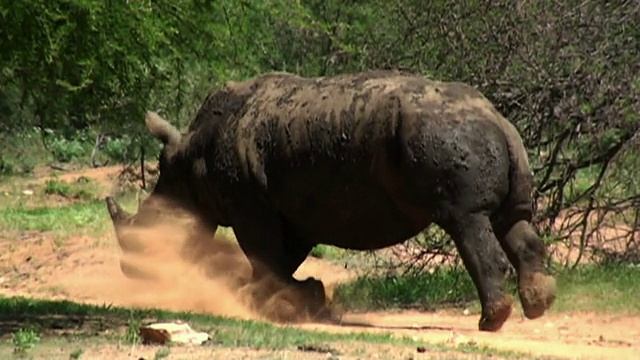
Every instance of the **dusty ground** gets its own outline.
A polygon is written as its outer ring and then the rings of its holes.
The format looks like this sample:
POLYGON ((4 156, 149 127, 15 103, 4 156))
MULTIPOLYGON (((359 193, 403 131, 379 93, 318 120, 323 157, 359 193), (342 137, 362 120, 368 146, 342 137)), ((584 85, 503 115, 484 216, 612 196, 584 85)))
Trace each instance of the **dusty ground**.
MULTIPOLYGON (((99 304, 108 303, 131 306, 151 306, 177 310, 192 310, 245 318, 256 317, 224 285, 209 278, 170 259, 164 259, 160 266, 175 275, 155 283, 140 283, 125 278, 120 272, 119 261, 121 254, 112 231, 100 239, 84 236, 75 236, 61 241, 48 234, 35 233, 22 235, 18 247, 16 239, 3 236, 0 229, 0 295, 20 295, 58 299, 69 299, 99 304)), ((477 315, 463 315, 458 311, 444 310, 431 313, 404 311, 345 315, 342 325, 333 325, 310 323, 298 325, 303 328, 337 332, 358 331, 390 331, 420 339, 427 344, 432 342, 473 343, 498 349, 530 352, 538 356, 590 359, 640 359, 640 317, 609 316, 594 314, 548 315, 537 321, 523 320, 516 310, 500 332, 496 334, 479 333, 476 329, 477 315)), ((228 358, 327 359, 327 354, 307 353, 293 350, 286 352, 271 352, 249 349, 234 349, 201 348, 197 349, 172 349, 170 358, 228 358)), ((329 287, 355 276, 342 267, 309 257, 298 272, 297 277, 313 276, 321 279, 329 287)), ((125 359, 152 358, 157 349, 121 347, 110 345, 87 349, 82 358, 104 358, 125 359)), ((352 358, 421 358, 438 356, 433 353, 419 354, 415 352, 399 351, 383 346, 373 346, 362 354, 356 355, 352 358)), ((81 176, 90 177, 107 184, 113 181, 114 168, 104 168, 63 175, 64 180, 72 181, 81 176)), ((52 358, 56 357, 55 351, 47 354, 52 358)), ((347 359, 352 357, 344 355, 339 359, 347 359)), ((105 211, 105 222, 109 218, 105 211)))

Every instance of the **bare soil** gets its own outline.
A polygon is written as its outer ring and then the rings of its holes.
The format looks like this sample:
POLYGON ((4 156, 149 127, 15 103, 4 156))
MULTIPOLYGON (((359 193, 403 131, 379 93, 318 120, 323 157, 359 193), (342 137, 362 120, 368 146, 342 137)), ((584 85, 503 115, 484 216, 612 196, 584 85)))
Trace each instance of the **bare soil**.
MULTIPOLYGON (((120 269, 121 252, 112 231, 99 238, 84 236, 72 236, 62 240, 45 233, 24 233, 17 238, 0 230, 0 295, 72 300, 89 303, 130 306, 155 307, 173 310, 189 310, 242 318, 261 318, 237 290, 217 277, 205 274, 196 266, 189 266, 168 251, 146 266, 163 270, 161 280, 141 282, 125 278, 120 269)), ((482 333, 477 330, 478 314, 466 315, 456 308, 432 312, 394 311, 343 315, 342 324, 306 323, 295 325, 305 329, 339 332, 392 332, 399 335, 407 335, 426 343, 473 344, 497 349, 529 352, 534 356, 552 356, 564 358, 599 359, 640 359, 640 316, 607 315, 592 313, 547 314, 543 318, 533 321, 523 319, 517 308, 499 333, 482 333)), ((223 349, 213 347, 191 348, 172 348, 170 358, 281 359, 328 359, 327 354, 303 352, 298 350, 272 351, 239 348, 223 349)), ((309 257, 295 275, 300 278, 311 276, 321 279, 330 294, 332 286, 354 278, 355 273, 339 265, 309 257)), ((159 348, 150 346, 134 348, 110 344, 87 348, 82 358, 150 359, 159 348)), ((424 353, 382 345, 373 345, 361 351, 349 354, 349 348, 339 359, 362 358, 386 358, 415 359, 441 357, 441 353, 429 351, 424 353)), ((66 173, 58 179, 72 182, 81 176, 89 177, 111 189, 120 166, 66 173)), ((226 263, 226 271, 235 271, 230 265, 241 263, 232 260, 226 263)), ((56 351, 47 352, 47 358, 57 358, 56 351)), ((157 244, 168 243, 158 238, 156 233, 153 240, 157 244)), ((68 345, 64 356, 60 351, 60 358, 68 358, 68 345)), ((110 221, 105 210, 105 222, 110 221)), ((220 257, 208 261, 220 261, 220 257)))

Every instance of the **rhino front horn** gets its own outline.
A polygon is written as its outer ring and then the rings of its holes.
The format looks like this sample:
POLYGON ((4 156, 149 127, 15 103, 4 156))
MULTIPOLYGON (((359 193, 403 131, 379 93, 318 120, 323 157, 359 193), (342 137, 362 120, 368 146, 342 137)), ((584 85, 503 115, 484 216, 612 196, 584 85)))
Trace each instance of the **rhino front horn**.
POLYGON ((105 200, 107 207, 109 213, 114 225, 120 225, 125 223, 133 216, 127 212, 109 195, 105 200))

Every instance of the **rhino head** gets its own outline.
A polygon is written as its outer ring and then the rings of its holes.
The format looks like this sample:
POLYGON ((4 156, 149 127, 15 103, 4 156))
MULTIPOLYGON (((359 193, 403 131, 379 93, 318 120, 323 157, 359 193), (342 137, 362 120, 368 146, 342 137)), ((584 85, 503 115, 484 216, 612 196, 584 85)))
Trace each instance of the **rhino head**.
POLYGON ((112 197, 106 197, 105 202, 113 224, 118 242, 121 248, 126 251, 141 251, 144 247, 135 234, 136 229, 153 226, 173 215, 179 210, 185 210, 192 207, 192 200, 188 191, 188 183, 189 177, 185 176, 184 167, 186 163, 180 151, 183 136, 178 129, 154 112, 147 112, 145 116, 146 126, 150 133, 164 144, 159 157, 159 164, 160 172, 158 180, 151 194, 145 199, 139 197, 138 210, 136 214, 127 213, 112 197))

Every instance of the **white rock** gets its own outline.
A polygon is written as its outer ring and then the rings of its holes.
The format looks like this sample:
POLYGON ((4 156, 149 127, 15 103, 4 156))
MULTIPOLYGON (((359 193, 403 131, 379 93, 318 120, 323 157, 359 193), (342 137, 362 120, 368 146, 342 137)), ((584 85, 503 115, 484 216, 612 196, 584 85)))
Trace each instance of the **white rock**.
POLYGON ((140 335, 144 343, 155 343, 164 344, 168 342, 183 344, 200 345, 210 339, 209 334, 204 332, 198 332, 194 330, 186 323, 157 323, 142 327, 139 330, 140 335))

